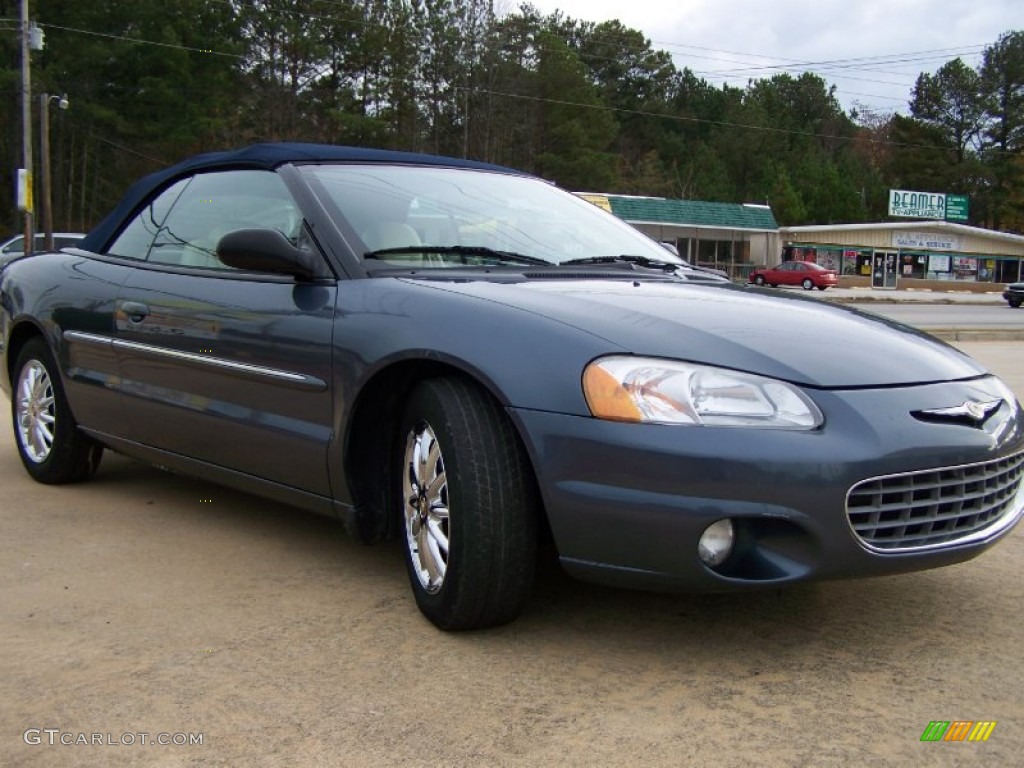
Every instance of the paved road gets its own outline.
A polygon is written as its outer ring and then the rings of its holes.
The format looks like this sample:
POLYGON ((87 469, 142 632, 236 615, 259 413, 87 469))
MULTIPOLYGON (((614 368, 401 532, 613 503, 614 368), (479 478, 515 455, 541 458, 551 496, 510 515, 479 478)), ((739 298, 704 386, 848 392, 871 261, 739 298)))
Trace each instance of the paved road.
POLYGON ((888 303, 873 302, 857 304, 858 308, 868 311, 927 330, 936 328, 949 329, 954 328, 976 330, 1008 329, 1024 332, 1024 309, 1012 309, 1005 304, 970 305, 966 304, 929 304, 910 302, 888 303))
POLYGON ((962 290, 938 291, 906 289, 892 290, 857 288, 830 288, 825 291, 804 291, 798 287, 783 286, 776 289, 747 286, 750 290, 759 291, 777 290, 787 292, 791 292, 808 297, 832 301, 851 301, 859 303, 879 302, 884 303, 905 302, 920 303, 969 304, 1006 304, 1001 296, 1001 286, 996 290, 976 293, 962 290))
MULTIPOLYGON (((1024 527, 973 562, 930 572, 743 595, 669 596, 610 591, 570 581, 554 570, 543 574, 527 612, 516 624, 490 631, 452 636, 435 630, 414 609, 398 548, 357 546, 329 520, 110 456, 93 483, 46 488, 30 482, 19 465, 6 417, 0 427, 0 764, 14 766, 378 766, 390 768, 586 766, 1004 766, 1019 765, 1024 746, 1024 584, 1024 527), (993 720, 998 723, 987 743, 921 743, 920 738, 930 720, 993 720), (162 732, 171 745, 142 746, 142 733, 151 744, 162 732), (104 743, 61 745, 94 734, 104 743), (172 743, 199 736, 202 745, 172 743), (57 729, 52 747, 44 729, 57 729)), ((967 346, 1024 395, 1020 342, 967 346)))
POLYGON ((862 289, 830 289, 826 292, 815 291, 805 292, 798 288, 778 288, 817 300, 846 304, 935 333, 948 340, 1024 340, 1024 309, 1016 310, 1009 308, 998 292, 985 293, 916 291, 912 290, 885 291, 862 289))

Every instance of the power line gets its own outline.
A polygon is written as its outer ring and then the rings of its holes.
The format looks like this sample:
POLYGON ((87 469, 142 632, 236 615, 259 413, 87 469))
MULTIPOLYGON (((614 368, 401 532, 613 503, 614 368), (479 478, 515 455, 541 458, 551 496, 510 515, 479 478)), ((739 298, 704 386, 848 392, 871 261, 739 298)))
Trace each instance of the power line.
MULTIPOLYGON (((794 59, 781 59, 776 65, 723 59, 719 56, 705 56, 678 51, 665 51, 671 58, 687 56, 747 66, 731 70, 703 70, 698 72, 712 75, 745 74, 757 71, 788 70, 811 67, 825 67, 829 69, 863 69, 864 65, 904 63, 936 60, 952 55, 977 55, 987 48, 986 44, 871 56, 814 61, 794 59)), ((40 24, 40 26, 137 43, 154 45, 234 58, 244 58, 243 56, 178 44, 172 44, 51 24, 40 24)), ((316 20, 338 22, 390 31, 392 27, 378 22, 347 17, 313 14, 296 10, 266 6, 261 12, 281 14, 316 20)), ((673 42, 651 40, 650 44, 739 56, 752 56, 763 59, 771 56, 673 42)), ((621 52, 642 54, 658 52, 648 47, 620 46, 621 52)), ((618 57, 599 55, 576 50, 579 57, 618 62, 618 57)), ((610 35, 595 38, 591 41, 599 44, 616 36, 610 35)), ((235 9, 236 5, 230 0, 214 0, 235 9)), ((324 0, 324 4, 344 8, 341 3, 324 0)), ((902 85, 878 80, 881 84, 902 85)), ((898 74, 866 69, 883 74, 898 74)))
MULTIPOLYGON (((486 89, 455 86, 455 90, 467 90, 472 93, 489 95, 529 101, 555 104, 595 110, 630 114, 673 121, 715 125, 759 132, 841 141, 858 141, 887 146, 945 151, 950 149, 933 145, 902 142, 874 138, 861 132, 853 136, 845 136, 814 131, 789 129, 678 115, 610 106, 601 104, 593 104, 521 94, 517 94, 486 89)), ((999 154, 1015 154, 999 152, 999 154)))
MULTIPOLYGON (((778 64, 757 64, 742 61, 726 60, 730 63, 751 65, 747 67, 728 70, 689 70, 697 75, 718 78, 724 82, 727 75, 732 74, 740 76, 772 71, 782 72, 816 66, 856 69, 871 63, 886 64, 927 60, 934 55, 953 53, 967 53, 972 49, 984 46, 970 46, 874 56, 867 56, 817 61, 784 60, 778 64)), ((246 60, 247 56, 191 46, 154 41, 54 24, 41 24, 43 27, 127 42, 188 51, 238 60, 246 60)), ((265 7, 262 11, 344 23, 389 30, 388 26, 377 22, 331 16, 316 15, 288 9, 265 7)), ((660 41, 659 44, 725 54, 742 56, 750 55, 727 50, 660 41)), ((857 77, 843 73, 844 79, 909 88, 909 84, 857 77)), ((617 57, 603 56, 574 49, 574 53, 581 58, 595 60, 620 61, 617 57)), ((658 53, 649 47, 623 46, 622 51, 644 54, 658 53)), ((844 92, 853 95, 897 101, 904 101, 900 97, 844 92)), ((663 51, 673 58, 683 56, 682 52, 663 51)), ((597 37, 592 41, 599 45, 605 38, 597 37)), ((230 0, 219 0, 234 8, 230 0)), ((721 61, 713 56, 696 56, 721 61)), ((538 50, 543 50, 543 46, 537 45, 538 50)))
MULTIPOLYGON (((724 60, 719 57, 688 54, 682 52, 662 51, 673 58, 689 55, 693 58, 701 58, 730 63, 751 65, 737 70, 691 70, 695 73, 721 79, 723 75, 734 74, 746 77, 764 71, 784 71, 803 70, 814 67, 862 69, 867 72, 878 71, 865 68, 865 64, 911 63, 915 61, 938 61, 943 55, 957 53, 975 56, 986 48, 985 44, 974 45, 899 53, 826 60, 818 62, 793 59, 782 59, 780 64, 766 65, 744 61, 724 60)), ((649 45, 659 45, 739 56, 755 56, 762 59, 770 56, 664 41, 651 41, 647 47, 623 45, 618 49, 625 53, 646 54, 659 53, 649 45)), ((388 25, 372 21, 309 13, 298 10, 266 6, 264 12, 358 25, 389 31, 388 25)), ((843 74, 845 79, 868 83, 910 88, 913 83, 864 78, 843 74)), ((577 49, 573 49, 579 58, 600 61, 621 61, 620 57, 587 53, 577 49)), ((607 40, 624 41, 630 31, 638 33, 647 41, 640 30, 628 30, 620 35, 609 35, 592 38, 591 42, 598 45, 607 40)), ((341 8, 348 7, 330 0, 322 0, 323 4, 341 8)), ((233 7, 231 0, 215 0, 233 7)), ((543 51, 544 45, 534 44, 537 49, 543 51)), ((879 74, 899 74, 879 71, 879 74)))
POLYGON ((71 32, 110 39, 114 39, 136 44, 142 44, 206 54, 236 59, 245 59, 243 55, 233 54, 179 44, 174 44, 142 39, 133 38, 122 35, 118 35, 93 31, 47 23, 39 23, 41 27, 71 32))
MULTIPOLYGON (((179 44, 174 44, 94 31, 54 24, 45 23, 39 25, 46 28, 116 40, 136 44, 148 45, 218 56, 239 60, 245 60, 246 56, 179 44)), ((582 58, 611 61, 618 61, 615 57, 607 57, 575 51, 576 55, 582 58)), ((847 79, 900 86, 904 84, 846 76, 847 79)), ((694 74, 703 75, 720 76, 730 72, 692 70, 694 74)), ((272 12, 285 13, 292 15, 303 15, 298 12, 282 9, 264 9, 272 12)), ((344 20, 385 29, 385 25, 381 25, 374 22, 357 22, 353 20, 344 20)), ((765 69, 785 70, 782 66, 753 67, 754 70, 765 69)), ((882 96, 876 97, 897 101, 903 100, 893 97, 882 96)), ((315 17, 322 19, 342 21, 336 17, 315 17)), ((747 70, 731 70, 739 75, 747 70)), ((798 67, 794 64, 790 69, 798 67)), ((674 56, 679 54, 669 54, 674 56)))
MULTIPOLYGON (((848 137, 844 137, 807 131, 802 131, 713 120, 602 105, 594 105, 522 94, 518 94, 482 89, 466 89, 460 86, 454 86, 454 90, 468 90, 472 93, 479 93, 537 102, 585 108, 679 121, 710 124, 758 131, 814 137, 848 140, 848 137)), ((136 39, 120 36, 94 32, 56 25, 43 25, 63 30, 88 34, 135 43, 148 43, 164 47, 179 48, 192 51, 207 52, 200 49, 136 39)), ((90 133, 95 139, 126 150, 143 158, 159 163, 157 159, 128 150, 124 146, 90 133)), ((913 146, 931 148, 924 145, 901 144, 892 142, 881 142, 901 146, 913 146)), ((244 58, 232 54, 232 58, 244 58)))
POLYGON ((136 151, 125 145, 105 137, 99 135, 88 129, 85 133, 87 137, 114 147, 122 151, 153 163, 159 167, 163 167, 169 164, 166 160, 162 160, 136 151))

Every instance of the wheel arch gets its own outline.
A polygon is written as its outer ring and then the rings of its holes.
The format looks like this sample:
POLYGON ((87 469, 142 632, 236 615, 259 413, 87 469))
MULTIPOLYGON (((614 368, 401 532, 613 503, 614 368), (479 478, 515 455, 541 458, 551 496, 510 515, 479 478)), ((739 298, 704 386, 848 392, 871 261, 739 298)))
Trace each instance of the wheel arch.
POLYGON ((30 320, 23 320, 14 325, 6 341, 5 356, 5 371, 8 383, 13 387, 13 369, 21 349, 33 338, 41 338, 48 343, 47 336, 43 329, 30 320))
MULTIPOLYGON (((396 361, 376 372, 362 387, 351 410, 342 445, 342 462, 344 475, 356 514, 359 538, 368 543, 393 538, 397 533, 397 518, 390 512, 396 508, 392 496, 392 454, 395 449, 399 424, 408 395, 421 381, 446 376, 458 377, 477 387, 502 406, 508 401, 481 377, 451 362, 418 358, 396 361)), ((532 481, 536 487, 537 473, 515 420, 508 419, 529 467, 532 481)), ((543 526, 548 525, 539 492, 537 496, 543 526)))

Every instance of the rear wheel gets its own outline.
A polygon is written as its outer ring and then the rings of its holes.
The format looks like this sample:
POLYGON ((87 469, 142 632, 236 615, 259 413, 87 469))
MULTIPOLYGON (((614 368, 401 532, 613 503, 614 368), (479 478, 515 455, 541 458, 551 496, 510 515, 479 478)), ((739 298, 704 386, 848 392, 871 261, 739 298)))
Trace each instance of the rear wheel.
POLYGON ((822 285, 823 286, 818 286, 818 288, 820 291, 824 291, 826 290, 828 286, 822 285))
POLYGON ((98 468, 103 448, 79 430, 70 410, 54 358, 43 340, 35 338, 26 343, 17 356, 12 377, 12 417, 18 451, 23 464, 30 475, 39 482, 55 484, 79 481, 89 478, 98 468))
POLYGON ((809 278, 804 278, 801 284, 803 289, 808 291, 813 289, 814 285, 813 281, 809 278))
POLYGON ((1010 307, 1014 308, 1018 308, 1021 306, 1022 300, 1018 298, 1011 298, 1013 299, 1008 299, 1008 303, 1010 307))
POLYGON ((412 393, 403 416, 397 453, 399 464, 398 492, 401 498, 406 561, 413 593, 420 611, 438 627, 448 630, 476 629, 506 623, 518 615, 530 594, 536 558, 537 528, 536 494, 528 461, 510 422, 495 401, 474 385, 454 376, 423 381, 412 393))
POLYGON ((754 280, 755 284, 759 286, 764 286, 766 281, 763 275, 757 275, 754 280))

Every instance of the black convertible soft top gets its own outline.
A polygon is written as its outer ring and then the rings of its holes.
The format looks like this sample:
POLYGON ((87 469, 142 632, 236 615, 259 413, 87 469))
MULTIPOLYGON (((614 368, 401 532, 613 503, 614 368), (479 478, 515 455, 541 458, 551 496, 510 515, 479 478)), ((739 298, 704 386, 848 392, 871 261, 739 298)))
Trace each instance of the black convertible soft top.
POLYGON ((260 143, 238 149, 200 154, 144 177, 131 186, 111 213, 100 222, 76 247, 100 253, 127 221, 151 194, 169 185, 178 178, 200 171, 218 169, 273 169, 285 163, 354 162, 427 165, 470 168, 517 174, 513 169, 481 162, 433 155, 386 150, 306 143, 260 143))

